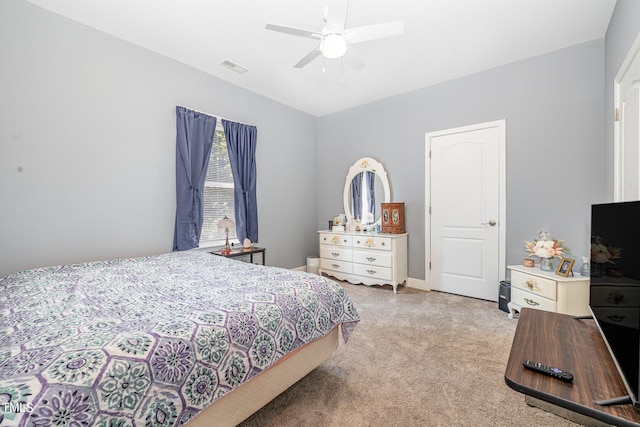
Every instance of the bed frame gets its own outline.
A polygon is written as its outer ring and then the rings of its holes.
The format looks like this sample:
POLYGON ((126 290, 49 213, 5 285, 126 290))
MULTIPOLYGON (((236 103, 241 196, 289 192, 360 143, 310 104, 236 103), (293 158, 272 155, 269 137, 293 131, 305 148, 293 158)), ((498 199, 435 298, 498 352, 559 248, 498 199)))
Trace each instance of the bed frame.
POLYGON ((222 397, 201 412, 192 420, 188 422, 188 427, 207 427, 213 425, 217 427, 234 427, 246 419, 310 372, 323 362, 328 359, 338 346, 339 326, 336 326, 326 335, 299 348, 286 356, 271 367, 222 397))

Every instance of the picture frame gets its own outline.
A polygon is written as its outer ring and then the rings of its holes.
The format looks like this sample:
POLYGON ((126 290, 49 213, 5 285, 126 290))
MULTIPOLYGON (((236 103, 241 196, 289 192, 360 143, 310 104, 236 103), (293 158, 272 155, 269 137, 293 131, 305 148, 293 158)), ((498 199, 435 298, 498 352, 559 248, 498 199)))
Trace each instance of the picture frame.
POLYGON ((562 258, 555 272, 555 274, 565 277, 568 277, 571 273, 572 275, 572 269, 575 262, 575 260, 570 258, 562 258))

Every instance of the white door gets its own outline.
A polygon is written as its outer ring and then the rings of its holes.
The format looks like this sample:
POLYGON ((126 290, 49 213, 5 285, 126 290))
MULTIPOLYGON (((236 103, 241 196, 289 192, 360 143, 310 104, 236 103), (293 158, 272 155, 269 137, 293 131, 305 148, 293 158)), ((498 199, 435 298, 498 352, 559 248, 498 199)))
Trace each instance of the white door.
POLYGON ((614 193, 615 201, 632 201, 640 199, 640 34, 636 40, 621 67, 615 80, 614 98, 616 115, 614 153, 615 162, 614 169, 614 193))
POLYGON ((494 301, 498 301, 499 283, 504 277, 504 187, 505 122, 504 120, 427 134, 426 200, 431 203, 427 219, 426 277, 431 289, 494 301))

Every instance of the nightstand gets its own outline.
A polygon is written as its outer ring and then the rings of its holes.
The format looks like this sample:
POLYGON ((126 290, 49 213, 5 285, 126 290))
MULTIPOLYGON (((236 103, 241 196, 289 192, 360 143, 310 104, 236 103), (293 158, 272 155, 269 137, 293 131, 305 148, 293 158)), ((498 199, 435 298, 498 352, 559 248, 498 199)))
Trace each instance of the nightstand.
POLYGON ((543 271, 536 267, 527 267, 516 265, 506 267, 511 270, 511 301, 508 305, 510 311, 509 318, 513 318, 515 311, 519 311, 525 307, 577 316, 589 315, 590 278, 577 274, 573 277, 563 277, 551 272, 543 271))
POLYGON ((266 248, 255 247, 253 246, 249 248, 232 248, 229 253, 221 253, 221 248, 215 251, 209 252, 212 254, 229 258, 234 258, 249 255, 250 259, 250 263, 253 263, 253 255, 258 253, 262 253, 262 265, 266 265, 265 260, 266 248))

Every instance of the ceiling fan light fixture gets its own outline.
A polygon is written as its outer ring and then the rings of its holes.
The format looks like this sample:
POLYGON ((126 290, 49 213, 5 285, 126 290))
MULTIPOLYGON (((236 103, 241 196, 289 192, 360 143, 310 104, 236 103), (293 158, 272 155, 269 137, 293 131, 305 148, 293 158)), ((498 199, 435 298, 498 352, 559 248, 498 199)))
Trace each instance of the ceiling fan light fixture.
POLYGON ((346 53, 347 49, 347 42, 344 37, 340 34, 328 34, 323 37, 320 45, 320 49, 324 57, 331 59, 340 58, 346 53))

